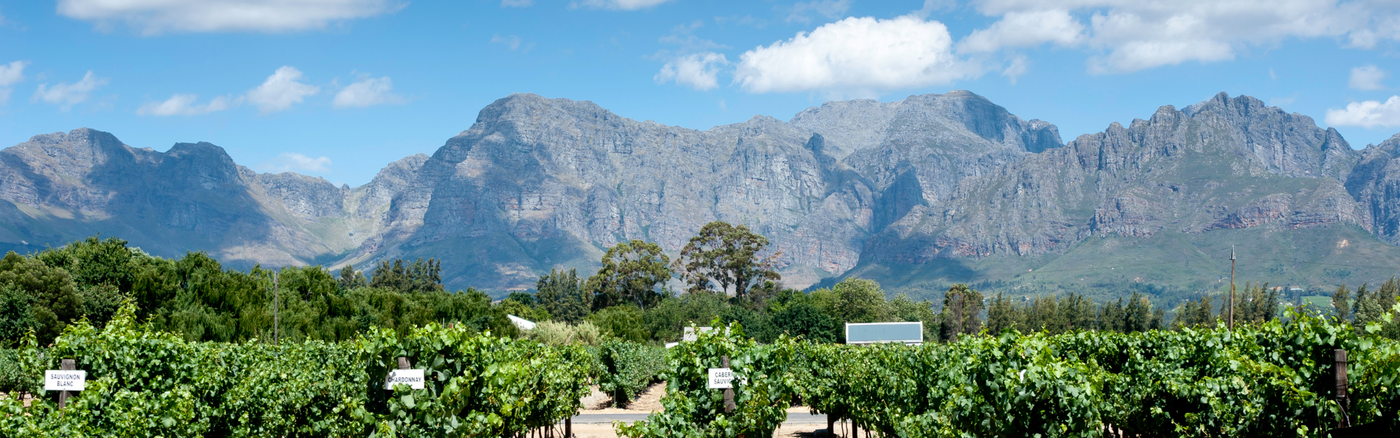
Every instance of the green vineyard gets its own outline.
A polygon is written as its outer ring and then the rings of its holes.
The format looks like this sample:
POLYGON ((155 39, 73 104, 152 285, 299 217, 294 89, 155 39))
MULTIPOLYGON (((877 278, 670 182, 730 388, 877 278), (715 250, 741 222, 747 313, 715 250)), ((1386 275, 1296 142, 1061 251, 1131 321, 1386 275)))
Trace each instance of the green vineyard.
POLYGON ((519 436, 550 429, 578 412, 592 382, 625 400, 659 376, 668 383, 663 409, 642 422, 616 425, 620 435, 634 437, 769 437, 785 418, 787 407, 802 405, 885 436, 916 437, 1042 436, 1047 437, 1139 436, 1144 437, 1322 437, 1341 424, 1393 426, 1400 413, 1400 343, 1301 312, 1253 326, 1130 333, 1079 331, 1057 335, 1004 333, 965 337, 947 344, 854 346, 811 342, 785 336, 765 345, 745 336, 738 322, 662 352, 658 347, 613 340, 596 349, 473 333, 464 327, 430 324, 402 334, 378 328, 349 341, 275 344, 256 341, 233 343, 188 341, 137 322, 128 304, 101 330, 81 321, 66 328, 51 347, 37 347, 32 334, 21 348, 6 351, 7 372, 17 392, 41 394, 43 372, 69 357, 88 373, 88 386, 59 409, 52 393, 26 404, 14 396, 0 400, 0 433, 18 437, 77 436, 519 436), (721 391, 706 388, 706 369, 719 367, 724 356, 738 377, 734 410, 726 412, 721 391), (384 378, 402 356, 425 373, 425 388, 384 390, 384 378), (1335 348, 1350 352, 1350 400, 1338 401, 1330 392, 1335 348))

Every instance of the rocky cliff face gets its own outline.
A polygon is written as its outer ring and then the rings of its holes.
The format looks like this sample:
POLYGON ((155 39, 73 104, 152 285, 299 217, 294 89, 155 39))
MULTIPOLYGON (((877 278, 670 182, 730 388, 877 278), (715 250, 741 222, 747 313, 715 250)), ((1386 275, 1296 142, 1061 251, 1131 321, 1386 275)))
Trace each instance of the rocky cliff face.
POLYGON ((743 123, 699 131, 622 118, 590 103, 525 95, 507 97, 483 109, 474 127, 448 141, 420 170, 415 185, 391 202, 389 228, 352 257, 352 263, 401 256, 440 256, 446 250, 463 255, 446 261, 445 270, 462 273, 452 281, 499 287, 528 287, 540 272, 555 265, 592 266, 601 249, 632 238, 658 242, 667 250, 678 251, 702 225, 714 219, 746 224, 767 236, 781 252, 791 282, 800 286, 849 269, 859 261, 866 237, 913 207, 938 199, 957 179, 1040 150, 1060 146, 1054 126, 1039 121, 1025 122, 971 92, 918 96, 890 104, 868 101, 834 103, 800 113, 791 123, 760 116, 743 123), (489 248, 475 249, 472 242, 489 242, 489 248))
POLYGON ((1149 118, 1062 143, 1054 124, 1020 118, 974 93, 957 91, 890 102, 867 100, 828 102, 783 121, 765 116, 701 131, 627 119, 590 103, 517 93, 482 109, 476 122, 431 155, 414 155, 390 164, 365 186, 351 188, 292 173, 259 174, 237 165, 216 145, 179 143, 164 153, 126 146, 110 134, 86 129, 37 136, 0 154, 0 243, 19 250, 59 244, 97 233, 123 237, 155 254, 175 256, 202 249, 238 265, 320 264, 365 266, 390 258, 434 257, 444 260, 444 279, 452 289, 473 286, 498 291, 531 287, 539 274, 557 266, 593 270, 604 248, 631 239, 650 240, 676 252, 707 221, 742 223, 766 235, 780 252, 786 285, 801 287, 835 276, 881 274, 885 280, 908 283, 929 275, 956 276, 959 281, 987 279, 1050 266, 1077 276, 1078 252, 1130 245, 1179 245, 1188 253, 1244 233, 1278 233, 1346 245, 1368 234, 1390 243, 1367 250, 1400 258, 1400 136, 1357 152, 1334 130, 1318 128, 1311 118, 1269 107, 1254 98, 1221 95, 1181 110, 1164 106, 1149 118))
POLYGON ((327 230, 339 231, 347 226, 331 223, 310 227, 324 219, 341 217, 347 189, 335 187, 322 179, 293 174, 258 174, 236 164, 221 148, 207 143, 178 143, 165 153, 126 146, 110 133, 80 128, 71 132, 34 136, 30 141, 0 151, 0 198, 24 214, 9 222, 14 237, 4 242, 13 250, 60 244, 98 233, 108 236, 119 236, 152 253, 167 256, 181 256, 187 251, 207 251, 235 266, 301 264, 318 257, 345 251, 344 243, 325 235, 327 230))
POLYGON ((1168 106, 1160 108, 1149 120, 1135 120, 1126 128, 1115 123, 1102 133, 1082 136, 1060 149, 1048 151, 962 181, 940 205, 916 207, 871 242, 871 260, 885 259, 901 263, 927 263, 936 258, 985 257, 1001 254, 1028 256, 1062 253, 1094 234, 1145 238, 1161 233, 1203 233, 1211 230, 1263 227, 1286 229, 1337 224, 1372 225, 1367 215, 1341 185, 1360 156, 1333 130, 1321 130, 1306 116, 1284 113, 1250 97, 1229 98, 1222 94, 1181 111, 1168 106))

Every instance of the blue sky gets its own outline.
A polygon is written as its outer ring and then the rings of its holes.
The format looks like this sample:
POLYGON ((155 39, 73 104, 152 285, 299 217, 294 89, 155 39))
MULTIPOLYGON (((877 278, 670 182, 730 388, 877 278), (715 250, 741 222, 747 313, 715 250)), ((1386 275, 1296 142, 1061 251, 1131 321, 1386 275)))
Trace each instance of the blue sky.
POLYGON ((1250 95, 1340 130, 1355 148, 1383 140, 1400 130, 1400 6, 1391 1, 1249 0, 1232 1, 1046 0, 917 1, 473 0, 442 2, 376 0, 65 0, 0 3, 0 146, 19 144, 33 135, 88 127, 112 132, 129 145, 165 150, 177 142, 209 141, 226 148, 236 161, 259 171, 295 171, 357 186, 389 162, 418 152, 429 153, 472 124, 480 107, 517 91, 593 102, 627 117, 699 129, 740 122, 759 114, 784 118, 829 99, 860 98, 895 99, 964 88, 985 96, 1019 116, 1057 123, 1065 140, 1149 115, 1160 105, 1187 106, 1221 92, 1250 95))

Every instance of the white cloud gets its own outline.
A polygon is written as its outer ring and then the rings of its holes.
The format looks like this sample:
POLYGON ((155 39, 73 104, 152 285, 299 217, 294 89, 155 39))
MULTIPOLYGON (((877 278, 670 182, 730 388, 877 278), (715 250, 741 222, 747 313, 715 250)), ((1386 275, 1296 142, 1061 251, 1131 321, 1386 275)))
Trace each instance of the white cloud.
POLYGON ((14 61, 5 65, 0 65, 0 104, 6 104, 12 91, 11 86, 24 80, 23 72, 24 68, 28 65, 28 61, 14 61))
POLYGON ((260 164, 258 168, 267 172, 278 173, 291 171, 314 172, 329 172, 331 164, 331 159, 325 156, 313 158, 299 153, 289 152, 284 152, 273 159, 260 164))
POLYGON ((334 97, 333 106, 337 108, 364 107, 383 104, 398 103, 404 102, 402 97, 392 93, 392 80, 388 76, 377 78, 363 77, 358 81, 340 90, 334 97))
POLYGON ((719 67, 730 64, 724 55, 711 52, 704 52, 678 57, 666 63, 654 78, 657 83, 664 83, 670 81, 674 81, 679 85, 689 86, 698 90, 709 90, 718 86, 717 76, 719 67))
POLYGON ((50 103, 59 104, 63 110, 69 109, 72 105, 82 102, 88 98, 91 92, 108 83, 108 79, 96 77, 92 71, 88 71, 81 80, 73 84, 61 83, 50 87, 46 84, 40 84, 34 96, 33 101, 41 100, 50 103))
POLYGON ((529 7, 533 5, 533 0, 502 0, 500 4, 501 7, 529 7))
POLYGON ((671 0, 579 0, 570 3, 570 7, 583 7, 603 9, 630 10, 636 10, 650 8, 671 0))
POLYGON ((406 6, 406 2, 394 0, 66 0, 59 0, 58 14, 71 18, 93 22, 101 29, 111 29, 115 23, 124 23, 148 35, 170 32, 222 32, 233 31, 284 32, 323 28, 329 23, 374 16, 394 12, 406 6))
MULTIPOLYGON (((502 36, 498 34, 494 34, 490 42, 494 44, 501 44, 507 47, 512 51, 517 50, 522 47, 523 40, 519 37, 515 35, 502 36)), ((531 45, 525 45, 527 51, 532 44, 531 45)))
POLYGON ((974 3, 981 14, 1002 19, 987 28, 975 31, 959 44, 964 51, 994 52, 1002 48, 1032 46, 1046 43, 1081 46, 1104 52, 1091 58, 1088 68, 1091 73, 1129 72, 1192 61, 1205 63, 1233 59, 1238 51, 1253 45, 1272 45, 1289 39, 1334 38, 1349 41, 1349 45, 1366 48, 1385 40, 1400 40, 1400 4, 1387 0, 1235 0, 1226 2, 1217 0, 981 0, 974 3), (1029 26, 1018 26, 1016 21, 1040 14, 1045 18, 1051 17, 1047 11, 1059 11, 1055 20, 1029 26), (1073 39, 1074 29, 1084 29, 1073 39))
POLYGON ((1012 58, 1008 65, 1001 73, 1002 77, 1007 77, 1012 85, 1016 84, 1018 78, 1026 73, 1028 69, 1028 63, 1027 58, 1023 55, 1012 58))
POLYGON ((1005 14, 1003 18, 986 29, 975 30, 957 45, 960 52, 991 52, 1006 47, 1024 47, 1035 46, 1045 43, 1052 43, 1063 46, 1073 46, 1079 44, 1083 37, 1084 27, 1065 10, 1043 10, 1039 11, 1013 12, 1005 14))
POLYGON ((815 0, 807 2, 798 2, 793 5, 785 21, 792 22, 808 23, 813 19, 808 13, 814 13, 828 19, 835 19, 843 17, 851 5, 851 0, 815 0))
POLYGON ((24 80, 23 72, 24 68, 29 64, 27 61, 14 61, 6 65, 0 65, 0 87, 7 87, 24 80))
POLYGON ((1367 128, 1388 127, 1400 126, 1400 96, 1392 96, 1383 103, 1378 101, 1366 101, 1349 103, 1345 109, 1327 109, 1325 120, 1328 125, 1335 126, 1354 126, 1367 128))
POLYGON ((945 25, 936 21, 926 21, 911 15, 886 20, 853 17, 821 26, 809 33, 800 32, 792 39, 753 49, 741 55, 734 81, 746 91, 754 93, 808 91, 821 91, 831 95, 849 94, 866 96, 889 90, 943 84, 978 74, 977 69, 952 54, 952 40, 945 25))
POLYGON ((295 68, 288 66, 284 66, 279 68, 260 85, 247 93, 247 100, 258 106, 261 113, 269 113, 285 110, 297 103, 301 103, 305 97, 316 94, 320 91, 319 87, 299 82, 303 74, 295 68))
POLYGON ((1350 76, 1348 84, 1350 88, 1361 90, 1380 90, 1386 88, 1380 83, 1387 76, 1387 72, 1374 65, 1368 65, 1352 68, 1350 72, 1350 76))
POLYGON ((163 102, 150 102, 138 108, 137 115, 172 116, 176 115, 187 116, 204 114, 226 110, 241 102, 243 98, 231 98, 224 96, 219 96, 202 105, 196 103, 199 96, 192 94, 176 94, 163 102))

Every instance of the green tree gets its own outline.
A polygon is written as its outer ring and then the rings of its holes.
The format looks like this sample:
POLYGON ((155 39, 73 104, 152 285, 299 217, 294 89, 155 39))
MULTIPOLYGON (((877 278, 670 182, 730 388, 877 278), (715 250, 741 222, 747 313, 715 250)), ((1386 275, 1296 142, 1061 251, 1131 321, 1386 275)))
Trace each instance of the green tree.
POLYGON ((922 322, 924 340, 931 341, 936 340, 938 335, 936 323, 937 315, 933 309, 933 303, 927 300, 914 301, 906 294, 900 293, 893 299, 889 300, 886 304, 887 309, 886 314, 895 320, 907 322, 922 322))
POLYGON ((31 330, 37 329, 39 325, 35 318, 33 306, 35 301, 34 297, 29 294, 10 285, 0 285, 0 347, 12 347, 31 330))
POLYGON ((960 335, 975 334, 980 331, 982 324, 980 315, 983 305, 983 298, 981 293, 965 284, 954 284, 945 294, 942 310, 940 314, 941 332, 942 338, 949 341, 956 341, 960 335))
POLYGON ((668 297, 645 312, 644 323, 648 332, 653 339, 665 341, 678 341, 681 337, 684 328, 692 324, 704 326, 725 314, 731 306, 726 297, 713 291, 696 291, 682 294, 676 297, 668 297))
POLYGON ((620 305, 603 309, 589 316, 589 321, 598 327, 603 334, 619 339, 636 342, 641 342, 646 340, 650 337, 644 325, 643 312, 635 307, 628 305, 620 305))
MULTIPOLYGON (((802 300, 779 308, 771 314, 770 320, 776 333, 797 337, 801 337, 820 343, 826 343, 839 342, 843 336, 841 323, 818 307, 809 300, 802 300)), ((932 322, 925 322, 926 326, 932 322)))
POLYGON ((850 277, 833 286, 832 291, 836 299, 831 309, 833 316, 839 321, 845 323, 857 323, 880 322, 888 321, 889 316, 884 293, 879 284, 872 280, 850 277))
POLYGON ((400 259, 380 261, 373 274, 369 286, 397 290, 404 293, 438 291, 445 290, 441 284, 441 261, 430 258, 425 260, 420 258, 409 264, 400 259))
POLYGON ((988 309, 987 327, 990 333, 1000 333, 1006 330, 1017 328, 1021 314, 1019 307, 1011 299, 1004 297, 1000 291, 992 301, 988 309))
POLYGON ((1147 331, 1153 327, 1152 312, 1151 305, 1147 298, 1138 292, 1134 292, 1124 310, 1122 329, 1123 332, 1127 333, 1147 331))
POLYGON ((588 280, 587 287, 595 293, 593 307, 598 310, 624 303, 635 305, 640 309, 645 309, 660 301, 663 297, 660 287, 671 278, 670 263, 669 257, 665 255, 659 245, 639 240, 616 244, 603 255, 601 269, 588 280))
POLYGON ((368 286, 368 281, 363 272, 355 270, 352 264, 348 264, 339 271, 339 275, 337 280, 337 284, 340 290, 345 291, 368 286))
POLYGON ((1334 292, 1331 297, 1331 303, 1333 310, 1333 317, 1335 321, 1342 322, 1350 321, 1351 317, 1351 292, 1345 284, 1341 284, 1334 292))
POLYGON ((1213 305, 1211 297, 1202 295, 1196 300, 1189 300, 1185 302, 1179 310, 1173 322, 1173 327, 1177 329, 1192 327, 1215 327, 1216 320, 1212 313, 1213 305))
POLYGON ((82 297, 67 270, 60 268, 51 268, 38 259, 22 256, 10 251, 0 261, 0 287, 9 287, 23 291, 33 297, 32 313, 39 326, 38 339, 41 344, 48 344, 71 322, 83 316, 83 306, 82 297))
POLYGON ((751 231, 744 225, 735 226, 722 221, 715 221, 707 224, 688 243, 682 250, 675 266, 692 291, 716 289, 727 294, 732 292, 735 297, 745 298, 752 287, 761 285, 766 281, 778 281, 782 277, 775 271, 780 252, 759 260, 759 256, 769 245, 769 241, 764 237, 751 231))
POLYGON ((1126 315, 1122 297, 1113 302, 1106 302, 1101 305, 1098 312, 1096 324, 1097 329, 1103 331, 1110 331, 1121 332, 1125 331, 1126 325, 1126 315))
POLYGON ((584 287, 584 281, 579 278, 575 269, 571 268, 567 271, 552 269, 549 274, 540 276, 536 284, 535 298, 544 309, 556 320, 568 322, 574 324, 582 321, 588 316, 592 301, 592 294, 587 293, 584 287))
POLYGON ((1086 330, 1092 330, 1094 325, 1095 314, 1093 302, 1087 298, 1082 294, 1072 292, 1063 297, 1058 307, 1060 314, 1060 318, 1063 322, 1065 331, 1086 330))

